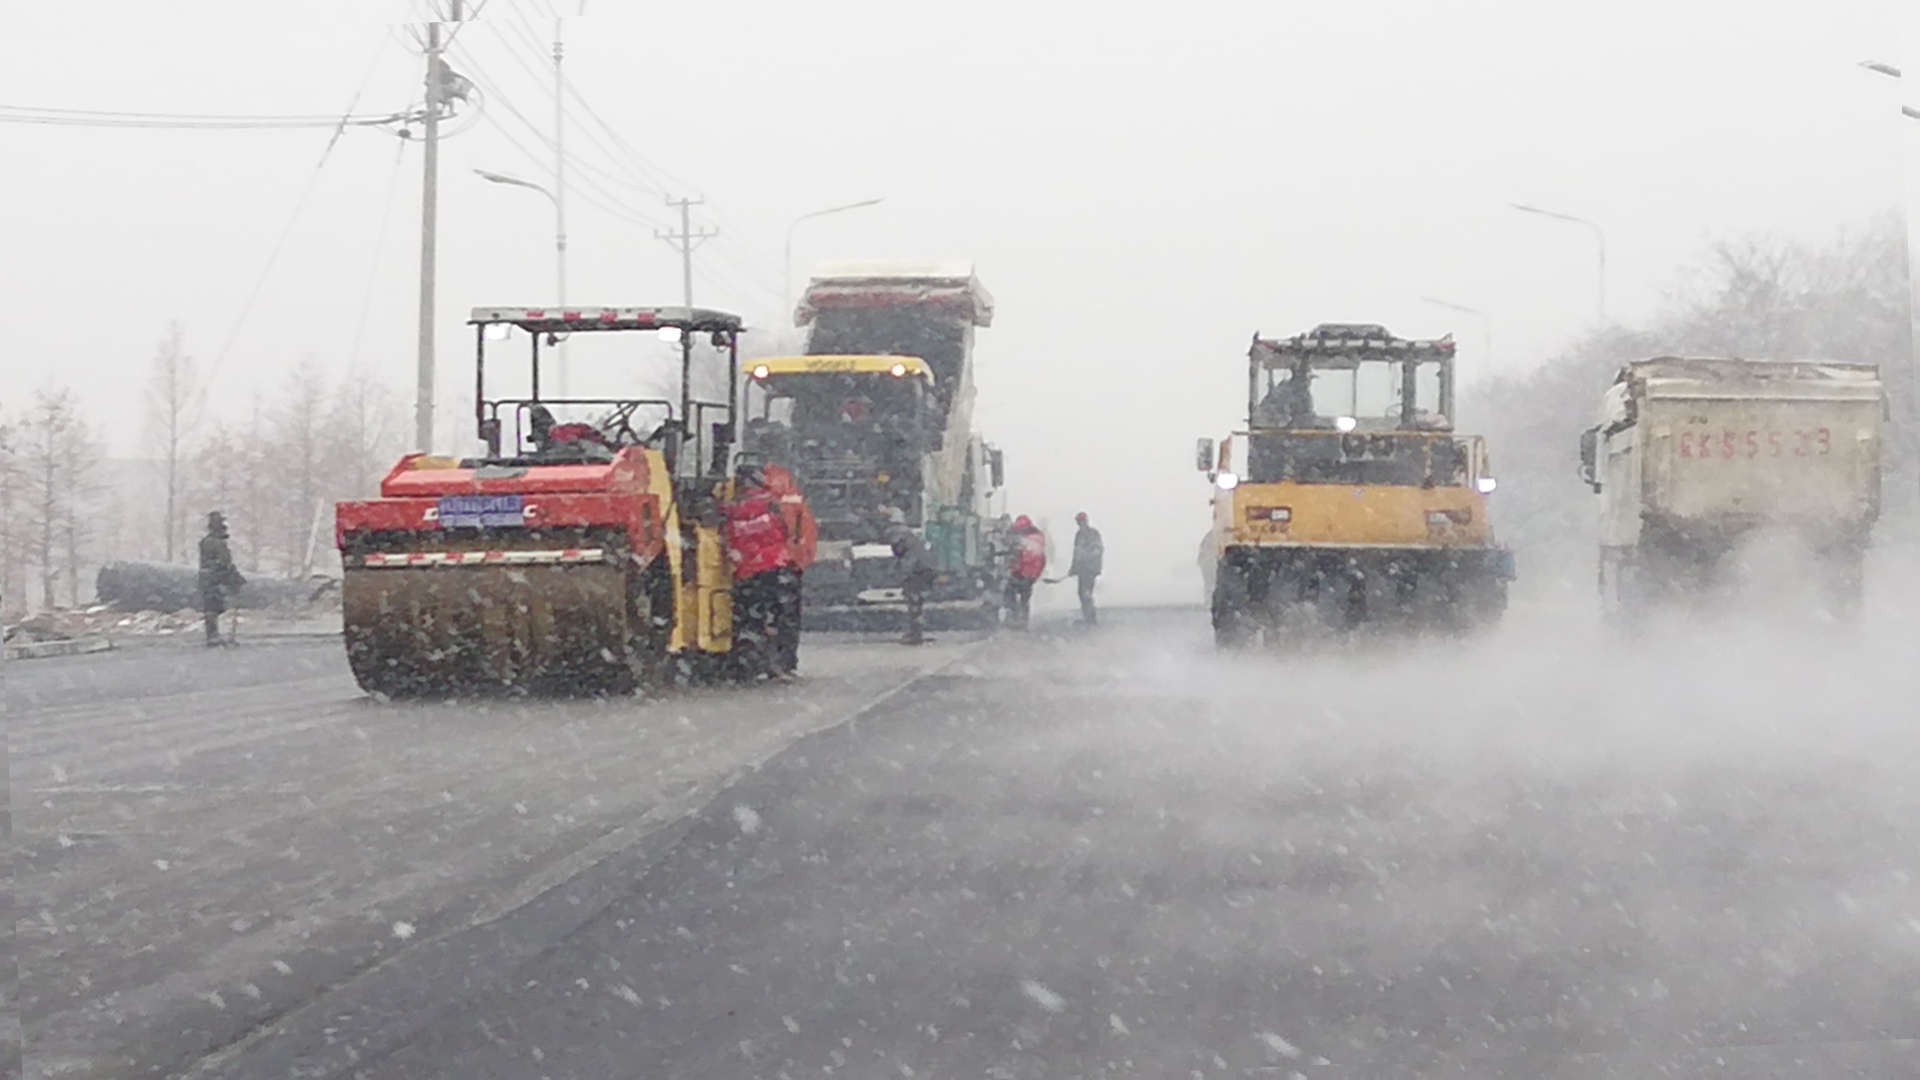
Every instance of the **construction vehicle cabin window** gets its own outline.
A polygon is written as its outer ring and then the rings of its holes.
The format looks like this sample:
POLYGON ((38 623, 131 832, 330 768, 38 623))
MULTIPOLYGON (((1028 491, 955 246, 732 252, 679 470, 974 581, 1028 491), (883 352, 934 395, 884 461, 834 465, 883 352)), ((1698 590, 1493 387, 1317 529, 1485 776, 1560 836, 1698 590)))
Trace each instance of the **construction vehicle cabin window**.
POLYGON ((1457 440, 1444 436, 1420 436, 1386 432, 1303 431, 1283 433, 1254 433, 1249 439, 1245 481, 1256 483, 1292 482, 1310 484, 1391 485, 1400 486, 1459 486, 1467 483, 1466 448, 1457 440))
MULTIPOLYGON (((1314 364, 1309 377, 1312 411, 1316 416, 1400 419, 1404 410, 1404 362, 1364 361, 1350 366, 1332 367, 1314 364)), ((1442 371, 1439 363, 1429 362, 1414 364, 1414 391, 1411 404, 1415 418, 1436 416, 1442 412, 1442 371)), ((1289 367, 1268 368, 1264 398, 1270 400, 1295 376, 1289 367)))

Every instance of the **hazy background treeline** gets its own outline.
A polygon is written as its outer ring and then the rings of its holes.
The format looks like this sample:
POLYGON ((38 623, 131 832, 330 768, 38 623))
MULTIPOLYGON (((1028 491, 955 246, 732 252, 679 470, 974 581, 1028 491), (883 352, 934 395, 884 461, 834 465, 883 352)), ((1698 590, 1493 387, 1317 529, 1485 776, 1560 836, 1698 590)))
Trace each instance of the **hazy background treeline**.
POLYGON ((1547 361, 1523 374, 1476 383, 1462 394, 1463 427, 1487 434, 1500 483, 1494 512, 1504 539, 1522 551, 1555 551, 1592 543, 1592 495, 1577 475, 1579 433, 1596 422, 1602 394, 1626 362, 1661 355, 1735 356, 1748 358, 1817 359, 1878 364, 1889 391, 1892 422, 1885 457, 1886 504, 1891 513, 1911 510, 1920 487, 1920 447, 1906 222, 1899 213, 1888 213, 1824 239, 1750 235, 1709 244, 1695 265, 1676 274, 1661 313, 1642 325, 1614 325, 1593 329, 1547 361))
POLYGON ((73 388, 58 383, 42 387, 28 401, 0 403, 0 608, 10 617, 29 610, 87 603, 99 565, 118 560, 193 563, 208 510, 219 509, 227 516, 235 560, 251 575, 302 577, 337 566, 332 549, 332 501, 370 494, 406 444, 407 411, 399 396, 379 378, 358 371, 330 379, 315 359, 304 360, 279 385, 255 395, 245 413, 219 416, 205 408, 211 381, 189 351, 181 327, 173 326, 161 337, 147 366, 142 459, 107 458, 104 438, 73 388))
MULTIPOLYGON (((249 573, 294 577, 332 570, 331 502, 370 494, 409 440, 407 403, 383 377, 360 371, 332 378, 311 358, 238 415, 214 415, 205 407, 210 382, 175 325, 158 340, 148 366, 142 460, 109 459, 102 438, 72 387, 50 383, 25 401, 0 402, 0 607, 8 613, 86 603, 99 564, 120 559, 192 562, 207 509, 222 509, 229 519, 235 556, 249 573)), ((1591 498, 1576 476, 1578 432, 1593 422, 1600 395, 1626 361, 1665 353, 1877 362, 1891 391, 1893 422, 1887 456, 1888 505, 1910 510, 1920 489, 1920 437, 1906 223, 1899 213, 1888 213, 1827 238, 1747 236, 1709 244, 1695 265, 1675 274, 1663 311, 1643 324, 1597 327, 1526 373, 1474 381, 1462 393, 1462 429, 1488 435, 1502 486, 1496 498, 1497 525, 1535 571, 1552 568, 1576 576, 1587 568, 1578 553, 1591 543, 1591 498)))

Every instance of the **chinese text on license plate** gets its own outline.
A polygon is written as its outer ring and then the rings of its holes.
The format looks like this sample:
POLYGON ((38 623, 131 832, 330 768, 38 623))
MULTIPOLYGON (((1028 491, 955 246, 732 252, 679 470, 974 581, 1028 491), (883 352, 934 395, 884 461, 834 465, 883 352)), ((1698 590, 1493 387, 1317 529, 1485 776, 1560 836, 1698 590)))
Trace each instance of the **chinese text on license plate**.
POLYGON ((519 494, 457 495, 441 497, 438 502, 438 522, 441 528, 518 526, 524 523, 522 498, 519 494))

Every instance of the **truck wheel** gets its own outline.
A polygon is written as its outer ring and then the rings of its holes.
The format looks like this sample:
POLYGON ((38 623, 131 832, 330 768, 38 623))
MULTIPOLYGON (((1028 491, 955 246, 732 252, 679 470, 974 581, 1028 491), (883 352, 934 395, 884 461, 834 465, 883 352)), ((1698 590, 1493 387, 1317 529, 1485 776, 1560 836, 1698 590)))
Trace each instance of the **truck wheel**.
POLYGON ((1219 570, 1212 599, 1211 612, 1216 646, 1225 649, 1241 648, 1250 643, 1254 636, 1251 590, 1247 572, 1239 567, 1223 564, 1219 570))
POLYGON ((1857 623, 1862 616, 1864 592, 1864 551, 1856 546, 1825 552, 1822 562, 1824 602, 1836 623, 1857 623))

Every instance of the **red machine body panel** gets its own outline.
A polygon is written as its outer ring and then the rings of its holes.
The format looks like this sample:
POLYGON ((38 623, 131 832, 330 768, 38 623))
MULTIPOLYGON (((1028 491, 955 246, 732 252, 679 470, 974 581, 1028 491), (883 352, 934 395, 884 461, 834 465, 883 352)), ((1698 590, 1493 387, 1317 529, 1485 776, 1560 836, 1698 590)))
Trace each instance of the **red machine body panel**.
POLYGON ((632 553, 646 559, 663 544, 665 511, 653 490, 645 451, 626 447, 609 463, 554 463, 507 469, 420 466, 425 455, 409 454, 382 479, 380 498, 337 502, 335 544, 344 551, 352 534, 370 532, 432 532, 440 530, 439 501, 446 496, 495 494, 520 496, 522 523, 527 528, 617 526, 625 530, 632 553))

